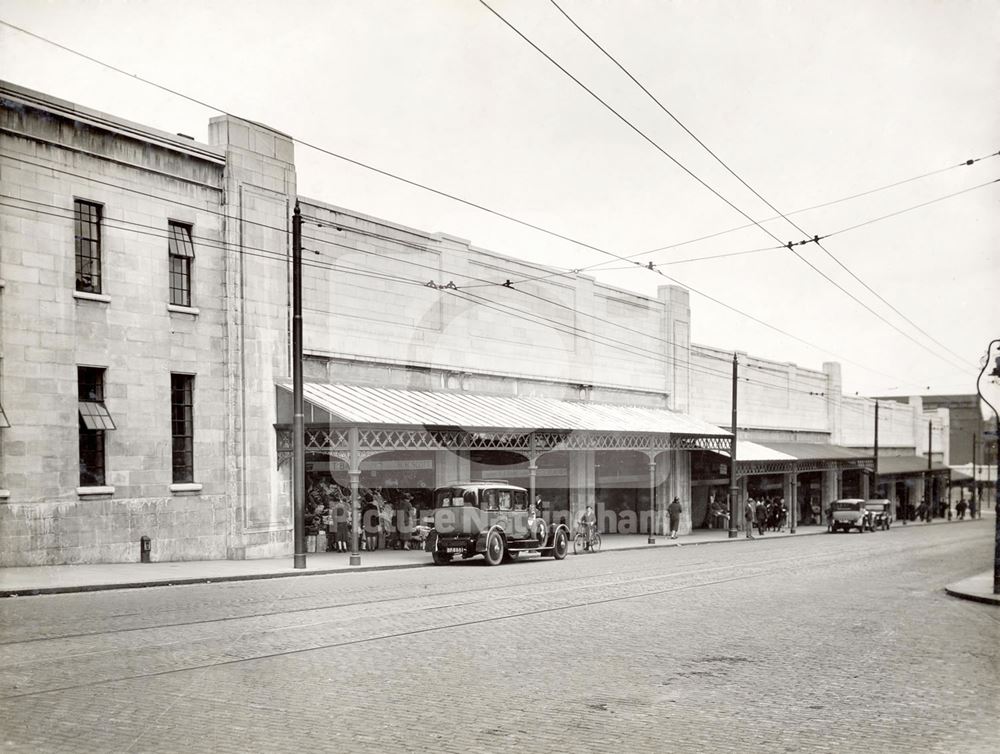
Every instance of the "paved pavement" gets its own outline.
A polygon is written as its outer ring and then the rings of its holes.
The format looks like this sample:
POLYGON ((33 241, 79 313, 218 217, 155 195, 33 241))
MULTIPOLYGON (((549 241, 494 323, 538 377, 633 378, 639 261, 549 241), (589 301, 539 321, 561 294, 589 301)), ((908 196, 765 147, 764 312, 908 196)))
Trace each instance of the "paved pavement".
POLYGON ((990 570, 948 585, 945 590, 952 596, 989 604, 1000 605, 1000 594, 994 593, 994 572, 990 570))
MULTIPOLYGON (((0 597, 153 586, 260 579, 348 572, 421 567, 431 565, 429 554, 420 551, 378 551, 361 553, 362 566, 349 566, 347 553, 331 553, 307 554, 307 569, 293 569, 291 558, 232 561, 220 560, 153 563, 99 564, 0 568, 0 597)), ((674 540, 658 535, 655 545, 648 545, 646 535, 608 535, 603 538, 605 550, 619 550, 657 548, 723 543, 738 544, 747 541, 743 533, 733 540, 728 539, 728 532, 721 530, 698 530, 674 540)), ((819 526, 799 526, 794 536, 788 530, 766 533, 765 540, 783 537, 826 534, 826 528, 819 526)), ((936 521, 930 526, 943 525, 944 521, 936 521)), ((929 525, 912 523, 907 525, 919 527, 929 525)))
POLYGON ((680 547, 607 552, 562 560, 529 560, 490 569, 472 561, 444 567, 74 594, 0 600, 0 742, 5 751, 151 751, 274 752, 339 749, 352 752, 556 750, 654 752, 992 752, 1000 735, 1000 622, 993 606, 949 598, 944 586, 975 574, 992 558, 993 520, 954 525, 897 527, 877 534, 771 538, 724 547, 680 547))
MULTIPOLYGON (((349 566, 349 554, 329 552, 307 554, 307 569, 293 569, 291 558, 232 561, 220 560, 154 563, 100 564, 0 568, 0 596, 25 595, 146 586, 245 580, 348 572, 420 567, 432 565, 430 555, 420 550, 382 550, 361 553, 361 566, 349 566)), ((697 530, 692 534, 672 540, 665 536, 656 536, 654 546, 647 543, 647 535, 607 535, 602 538, 604 550, 619 550, 673 547, 687 545, 745 541, 745 536, 741 532, 736 540, 729 540, 727 530, 697 530)), ((795 537, 826 532, 825 526, 798 527, 795 537)), ((793 536, 786 529, 781 532, 768 532, 764 538, 793 536)))

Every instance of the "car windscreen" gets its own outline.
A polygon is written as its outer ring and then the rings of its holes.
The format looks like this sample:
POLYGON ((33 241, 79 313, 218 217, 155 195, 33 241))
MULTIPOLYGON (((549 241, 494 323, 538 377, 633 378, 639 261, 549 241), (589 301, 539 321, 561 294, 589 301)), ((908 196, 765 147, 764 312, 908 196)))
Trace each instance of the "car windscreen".
POLYGON ((862 505, 861 503, 853 502, 834 502, 832 505, 832 510, 837 511, 857 511, 861 509, 862 505))
POLYGON ((477 506, 476 490, 474 488, 456 487, 450 487, 448 488, 439 488, 435 490, 434 499, 434 506, 438 508, 467 506, 477 506))

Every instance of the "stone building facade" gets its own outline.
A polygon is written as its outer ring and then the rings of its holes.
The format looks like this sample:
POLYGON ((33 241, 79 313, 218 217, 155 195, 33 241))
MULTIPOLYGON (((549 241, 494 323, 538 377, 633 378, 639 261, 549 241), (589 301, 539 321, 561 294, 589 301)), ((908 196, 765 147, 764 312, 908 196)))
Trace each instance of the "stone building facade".
MULTIPOLYGON (((390 387, 441 395, 495 396, 670 412, 723 436, 729 425, 730 354, 690 343, 691 311, 687 290, 663 285, 652 298, 476 247, 462 238, 411 228, 297 195, 293 140, 269 128, 227 115, 212 119, 206 145, 8 84, 0 83, 0 398, 7 421, 0 421, 0 565, 136 561, 142 536, 151 537, 152 560, 270 557, 291 553, 290 466, 281 463, 280 432, 289 420, 291 301, 290 218, 297 201, 303 214, 305 378, 309 384, 390 387)), ((595 446, 535 453, 401 449, 371 455, 361 467, 365 485, 417 490, 471 476, 531 482, 572 516, 591 503, 616 514, 632 511, 646 532, 653 503, 656 531, 663 531, 665 503, 677 495, 684 503, 681 532, 704 523, 702 465, 716 470, 728 461, 715 449, 675 446, 653 451, 595 446)), ((739 354, 747 379, 741 382, 740 439, 753 442, 864 448, 872 402, 842 396, 838 364, 814 371, 739 354)), ((852 457, 784 469, 779 482, 746 472, 744 492, 759 483, 838 496, 852 457)), ((920 452, 913 407, 884 408, 885 446, 920 452)), ((345 458, 320 446, 306 458, 309 477, 344 483, 345 458)))
POLYGON ((264 128, 220 118, 212 122, 212 145, 199 144, 5 83, 0 86, 0 168, 2 179, 2 391, 9 426, 1 430, 0 565, 136 561, 141 536, 151 536, 155 560, 226 558, 277 552, 288 543, 289 512, 274 510, 274 443, 260 422, 274 419, 274 405, 263 385, 288 372, 287 326, 288 288, 282 264, 237 250, 265 246, 270 255, 284 255, 289 193, 295 194, 290 141, 264 128))

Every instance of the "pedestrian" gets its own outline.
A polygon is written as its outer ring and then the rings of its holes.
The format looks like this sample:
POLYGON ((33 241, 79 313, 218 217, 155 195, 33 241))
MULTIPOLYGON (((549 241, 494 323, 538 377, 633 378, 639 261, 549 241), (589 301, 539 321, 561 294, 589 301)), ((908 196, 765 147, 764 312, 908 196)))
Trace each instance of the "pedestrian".
POLYGON ((678 531, 681 511, 682 507, 678 497, 675 497, 668 507, 667 511, 669 516, 670 536, 671 539, 676 539, 678 531))
POLYGON ((956 505, 956 511, 958 515, 958 520, 964 520, 967 505, 964 499, 959 501, 956 505))
POLYGON ((364 534, 364 540, 365 546, 368 551, 374 551, 378 549, 380 537, 380 511, 371 493, 365 495, 365 500, 362 508, 361 521, 364 534))
POLYGON ((746 538, 753 539, 752 531, 753 529, 756 508, 754 499, 750 496, 746 502, 744 515, 745 521, 746 538))
POLYGON ((397 508, 397 528, 401 544, 403 550, 409 550, 411 546, 412 533, 413 531, 415 510, 409 493, 404 493, 403 497, 397 508))
POLYGON ((758 531, 760 536, 764 536, 767 523, 768 512, 764 500, 763 499, 756 501, 755 515, 758 531))

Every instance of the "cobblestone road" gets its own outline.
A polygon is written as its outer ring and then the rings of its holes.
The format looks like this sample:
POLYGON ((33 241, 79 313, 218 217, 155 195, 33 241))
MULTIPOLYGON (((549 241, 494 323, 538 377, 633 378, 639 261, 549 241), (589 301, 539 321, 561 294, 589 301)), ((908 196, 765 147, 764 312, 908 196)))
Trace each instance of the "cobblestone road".
POLYGON ((475 562, 441 568, 13 599, 0 601, 0 709, 4 749, 10 751, 432 751, 815 752, 995 752, 1000 735, 1000 609, 947 597, 942 586, 986 569, 992 558, 992 519, 858 535, 830 535, 573 557, 561 562, 529 560, 492 569, 475 562))

